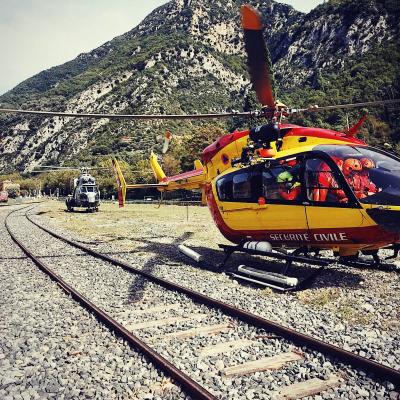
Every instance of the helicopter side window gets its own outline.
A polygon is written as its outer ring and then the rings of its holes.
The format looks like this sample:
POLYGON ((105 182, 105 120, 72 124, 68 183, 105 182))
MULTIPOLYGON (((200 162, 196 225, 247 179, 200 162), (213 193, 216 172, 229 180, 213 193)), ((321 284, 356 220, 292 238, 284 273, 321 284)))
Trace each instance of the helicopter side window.
POLYGON ((233 176, 233 198, 236 200, 245 200, 251 198, 251 173, 245 172, 237 174, 233 176))
POLYGON ((330 203, 347 203, 348 199, 343 189, 339 185, 330 166, 324 161, 318 158, 314 158, 306 160, 305 173, 305 177, 307 196, 308 200, 315 202, 330 203))
POLYGON ((249 169, 250 170, 237 172, 233 177, 233 198, 235 201, 252 202, 257 202, 260 196, 261 188, 261 175, 259 170, 249 169))
POLYGON ((301 186, 299 176, 299 172, 300 166, 294 158, 290 161, 284 160, 278 165, 263 171, 262 176, 262 195, 266 200, 270 200, 275 203, 297 202, 301 200, 301 186))
POLYGON ((231 174, 225 175, 218 180, 216 185, 219 199, 222 201, 241 202, 257 202, 259 197, 261 196, 261 174, 259 170, 251 169, 237 171, 231 174))
POLYGON ((231 173, 230 175, 226 175, 221 178, 217 181, 217 188, 218 196, 221 201, 232 201, 233 199, 233 177, 231 173))
POLYGON ((284 172, 284 168, 278 167, 280 168, 272 168, 263 172, 263 197, 268 200, 273 200, 280 199, 279 192, 279 185, 277 181, 277 177, 278 177, 280 173, 284 172))

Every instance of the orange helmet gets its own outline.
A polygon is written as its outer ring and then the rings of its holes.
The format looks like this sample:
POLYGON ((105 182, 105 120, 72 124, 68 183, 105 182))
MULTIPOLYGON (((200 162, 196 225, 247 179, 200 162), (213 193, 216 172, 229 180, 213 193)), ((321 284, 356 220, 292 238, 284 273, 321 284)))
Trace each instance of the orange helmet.
POLYGON ((364 169, 370 169, 375 168, 375 164, 373 160, 368 158, 363 158, 361 159, 360 160, 361 164, 364 169))
POLYGON ((359 159, 350 158, 346 160, 345 160, 343 164, 343 172, 345 175, 349 175, 354 171, 361 171, 362 169, 362 165, 359 159))

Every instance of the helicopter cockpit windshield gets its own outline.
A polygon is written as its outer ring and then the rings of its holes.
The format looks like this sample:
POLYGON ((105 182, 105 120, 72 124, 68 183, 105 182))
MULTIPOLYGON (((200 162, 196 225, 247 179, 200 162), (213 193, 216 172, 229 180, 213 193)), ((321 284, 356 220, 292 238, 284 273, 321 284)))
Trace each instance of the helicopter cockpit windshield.
POLYGON ((361 203, 385 205, 400 205, 400 159, 397 158, 385 152, 367 147, 358 146, 321 145, 314 150, 320 150, 329 155, 339 168, 348 184, 357 198, 361 203))
POLYGON ((97 193, 98 191, 97 187, 95 186, 82 186, 81 191, 81 192, 86 193, 97 193))

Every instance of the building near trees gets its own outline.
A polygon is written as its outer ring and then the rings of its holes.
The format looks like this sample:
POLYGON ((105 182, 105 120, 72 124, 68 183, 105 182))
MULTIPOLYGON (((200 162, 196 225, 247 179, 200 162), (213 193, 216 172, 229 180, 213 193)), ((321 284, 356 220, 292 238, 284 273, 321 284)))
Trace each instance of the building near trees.
POLYGON ((14 198, 19 196, 20 194, 20 184, 12 182, 11 180, 3 180, 5 181, 0 181, 0 192, 3 191, 8 192, 9 197, 14 198))

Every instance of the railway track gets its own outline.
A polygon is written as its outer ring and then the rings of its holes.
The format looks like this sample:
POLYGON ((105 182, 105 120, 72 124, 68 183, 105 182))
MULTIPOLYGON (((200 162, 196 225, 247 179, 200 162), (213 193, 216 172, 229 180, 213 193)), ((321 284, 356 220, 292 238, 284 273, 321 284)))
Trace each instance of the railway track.
MULTIPOLYGON (((53 279, 60 279, 58 275, 68 276, 69 285, 62 278, 59 285, 86 307, 94 307, 90 310, 105 324, 113 324, 112 328, 141 351, 146 351, 149 358, 171 376, 194 398, 214 398, 212 392, 221 397, 229 398, 236 393, 224 393, 215 389, 218 385, 212 383, 216 380, 234 380, 249 385, 252 379, 239 381, 241 376, 257 376, 256 382, 261 373, 268 371, 278 377, 282 375, 279 371, 284 371, 285 376, 278 390, 267 390, 267 398, 297 398, 319 393, 330 388, 349 385, 343 373, 350 367, 339 364, 338 360, 351 366, 396 384, 400 383, 400 372, 388 367, 346 351, 330 344, 303 334, 165 280, 106 255, 95 251, 61 236, 39 224, 26 214, 17 218, 26 218, 38 233, 34 235, 36 244, 43 243, 44 235, 47 243, 54 241, 55 249, 61 249, 64 254, 57 263, 55 271, 49 271, 48 267, 24 245, 7 222, 7 228, 15 241, 40 268, 51 274, 53 279), (108 269, 111 282, 95 282, 102 287, 103 298, 112 293, 103 303, 113 316, 108 315, 93 304, 100 296, 89 287, 93 284, 92 276, 100 269, 108 269), (309 366, 309 360, 321 360, 321 369, 327 361, 324 356, 329 356, 334 370, 324 374, 322 380, 309 366), (180 370, 162 356, 153 354, 151 347, 173 359, 175 364, 182 365, 195 379, 180 375, 180 370), (118 276, 125 290, 115 293, 112 279, 118 266, 118 276), (145 291, 136 289, 143 287, 137 277, 132 285, 132 275, 152 282, 145 291), (64 245, 60 246, 60 240, 84 253, 65 252, 64 245), (86 291, 86 298, 82 299, 70 282, 86 291), (76 267, 71 267, 69 260, 77 256, 82 262, 76 267), (89 261, 88 255, 102 261, 100 265, 89 261), (196 359, 190 369, 188 359, 196 359), (183 362, 175 355, 185 355, 183 362), (171 341, 175 350, 171 352, 171 341), (194 381, 201 381, 201 386, 194 381), (193 352, 192 346, 198 349, 193 352)), ((236 394, 252 398, 252 388, 248 388, 236 394)), ((41 256, 54 258, 54 254, 41 250, 41 256)))

